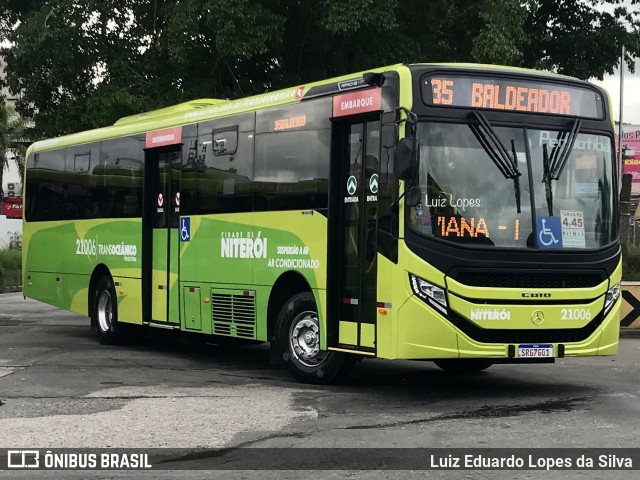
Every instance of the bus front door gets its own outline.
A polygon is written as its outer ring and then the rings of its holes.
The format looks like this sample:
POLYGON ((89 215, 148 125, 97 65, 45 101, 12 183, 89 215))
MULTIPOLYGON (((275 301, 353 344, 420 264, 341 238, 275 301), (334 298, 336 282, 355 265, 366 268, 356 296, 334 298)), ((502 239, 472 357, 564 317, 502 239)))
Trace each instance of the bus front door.
POLYGON ((355 121, 345 120, 334 121, 333 132, 329 225, 327 305, 327 342, 329 347, 375 353, 376 324, 377 258, 378 183, 380 152, 380 116, 355 121))
POLYGON ((143 263, 142 281, 143 317, 145 321, 179 323, 179 302, 178 274, 179 240, 178 233, 180 194, 180 171, 181 149, 180 145, 158 149, 147 149, 145 159, 145 204, 143 212, 143 263))

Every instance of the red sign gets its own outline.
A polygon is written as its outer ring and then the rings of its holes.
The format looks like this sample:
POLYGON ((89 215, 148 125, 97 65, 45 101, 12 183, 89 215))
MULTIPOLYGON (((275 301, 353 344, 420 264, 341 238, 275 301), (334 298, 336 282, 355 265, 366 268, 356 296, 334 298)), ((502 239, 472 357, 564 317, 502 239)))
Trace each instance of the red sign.
POLYGON ((333 116, 338 117, 352 115, 381 110, 381 88, 376 88, 333 96, 333 116))
POLYGON ((22 197, 4 197, 2 204, 2 215, 4 215, 8 218, 13 218, 17 219, 22 218, 23 210, 22 201, 22 197))
POLYGON ((164 198, 162 193, 159 193, 157 197, 157 203, 159 207, 162 207, 164 198))
POLYGON ((147 132, 146 137, 146 148, 154 148, 180 144, 182 143, 182 128, 179 127, 153 132, 147 132))

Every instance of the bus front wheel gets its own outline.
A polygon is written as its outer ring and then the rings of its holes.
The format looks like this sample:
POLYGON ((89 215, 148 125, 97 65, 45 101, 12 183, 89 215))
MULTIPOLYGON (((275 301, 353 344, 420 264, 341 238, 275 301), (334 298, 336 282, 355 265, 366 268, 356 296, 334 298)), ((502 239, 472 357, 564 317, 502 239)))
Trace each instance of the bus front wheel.
POLYGON ((118 323, 117 306, 117 299, 112 279, 108 276, 104 276, 97 282, 95 290, 91 320, 94 329, 100 343, 104 345, 111 345, 121 343, 123 339, 123 327, 118 323))
POLYGON ((320 333, 317 309, 314 297, 310 292, 304 292, 290 298, 279 313, 278 320, 278 349, 286 369, 297 379, 305 383, 328 384, 337 382, 347 375, 355 363, 354 357, 341 352, 320 350, 320 333))
POLYGON ((448 373, 461 374, 465 374, 476 373, 485 370, 494 364, 490 361, 485 359, 444 359, 434 361, 435 364, 441 369, 448 373))

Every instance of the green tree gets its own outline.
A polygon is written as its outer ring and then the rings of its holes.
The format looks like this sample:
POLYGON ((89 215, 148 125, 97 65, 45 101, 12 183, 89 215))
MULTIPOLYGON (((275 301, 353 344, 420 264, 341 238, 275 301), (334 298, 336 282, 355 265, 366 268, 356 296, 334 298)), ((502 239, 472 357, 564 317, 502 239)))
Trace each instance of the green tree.
POLYGON ((527 17, 527 11, 520 3, 509 0, 489 0, 484 3, 485 7, 478 15, 484 22, 483 28, 474 39, 472 54, 480 62, 497 64, 522 65, 523 50, 527 43, 524 28, 524 24, 527 17))
POLYGON ((480 62, 548 69, 582 78, 601 77, 615 68, 621 44, 627 47, 629 67, 640 50, 638 12, 622 7, 618 0, 385 0, 147 0, 0 0, 0 38, 12 43, 3 52, 8 63, 7 86, 23 95, 17 107, 20 113, 34 119, 39 135, 51 136, 110 124, 120 117, 200 97, 235 98, 387 64, 403 62, 480 62), (616 8, 609 13, 601 9, 607 5, 616 8))
POLYGON ((23 178, 24 164, 24 160, 26 152, 25 132, 27 131, 27 123, 19 116, 15 112, 12 107, 0 102, 0 194, 5 195, 1 190, 3 182, 4 171, 9 169, 9 157, 13 157, 18 166, 21 179, 23 178))
POLYGON ((636 5, 640 4, 640 0, 631 0, 632 9, 622 6, 620 0, 537 0, 529 2, 527 9, 528 13, 524 25, 524 31, 529 45, 523 52, 523 66, 550 70, 584 79, 592 77, 602 78, 605 73, 612 74, 618 64, 622 45, 626 47, 626 60, 630 70, 634 71, 634 58, 640 53, 639 16, 636 5), (604 6, 615 7, 612 13, 600 9, 604 6))
POLYGON ((3 52, 9 65, 7 83, 13 91, 21 91, 22 99, 18 106, 20 112, 34 119, 36 130, 47 136, 105 125, 123 116, 203 96, 235 96, 264 90, 263 85, 249 81, 251 69, 257 72, 264 68, 252 64, 256 55, 267 52, 280 37, 282 21, 254 2, 246 0, 191 0, 173 1, 151 0, 87 0, 33 1, 27 5, 0 0, 0 18, 10 19, 0 23, 1 34, 13 44, 3 52))

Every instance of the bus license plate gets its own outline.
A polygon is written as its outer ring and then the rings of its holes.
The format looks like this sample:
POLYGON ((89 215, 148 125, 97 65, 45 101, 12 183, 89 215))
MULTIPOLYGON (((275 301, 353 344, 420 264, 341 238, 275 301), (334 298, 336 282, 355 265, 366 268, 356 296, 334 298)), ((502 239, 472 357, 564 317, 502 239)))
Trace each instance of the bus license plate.
POLYGON ((526 344, 524 345, 519 345, 518 350, 518 356, 525 358, 553 358, 553 346, 549 344, 526 344))

